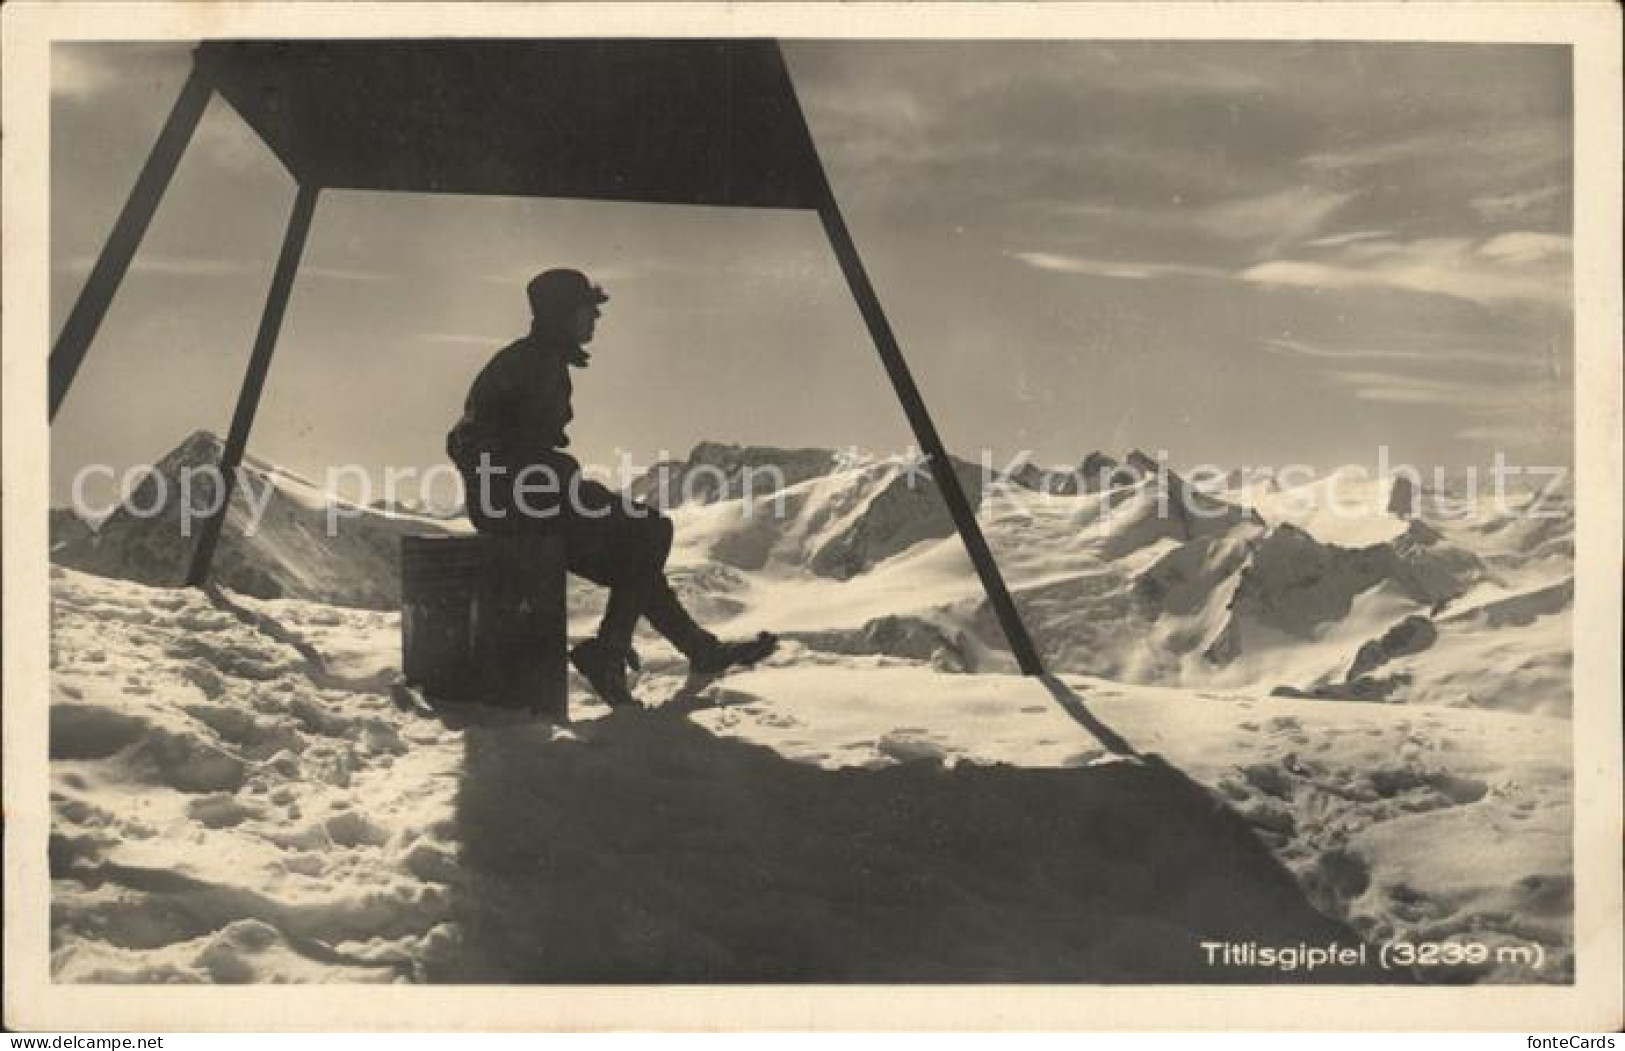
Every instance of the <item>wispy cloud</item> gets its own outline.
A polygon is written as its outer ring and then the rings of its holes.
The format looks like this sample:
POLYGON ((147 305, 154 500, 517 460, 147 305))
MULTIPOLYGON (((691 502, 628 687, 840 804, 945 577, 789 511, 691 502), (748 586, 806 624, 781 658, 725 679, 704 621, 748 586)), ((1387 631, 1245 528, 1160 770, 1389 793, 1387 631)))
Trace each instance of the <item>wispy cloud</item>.
POLYGON ((1474 365, 1523 369, 1531 368, 1530 360, 1517 356, 1477 349, 1428 347, 1401 348, 1381 347, 1329 347, 1286 338, 1272 338, 1262 342, 1259 347, 1269 353, 1332 361, 1385 361, 1411 363, 1429 366, 1474 365))
POLYGON ((1365 230, 1325 236, 1305 242, 1305 247, 1327 248, 1338 247, 1355 242, 1382 239, 1392 236, 1389 231, 1379 230, 1365 230))
POLYGON ((321 265, 300 266, 299 276, 328 280, 354 282, 374 282, 388 280, 400 275, 384 271, 321 265))
POLYGON ((1532 385, 1488 381, 1468 374, 1459 379, 1425 378, 1407 373, 1378 369, 1351 369, 1329 371, 1327 378, 1346 393, 1362 401, 1400 407, 1404 411, 1450 426, 1455 439, 1512 449, 1543 450, 1543 454, 1561 457, 1572 432, 1573 408, 1572 387, 1562 384, 1532 385))
POLYGON ((1479 389, 1444 380, 1425 380, 1409 374, 1361 370, 1335 372, 1333 377, 1356 397, 1368 401, 1402 404, 1435 405, 1461 407, 1481 405, 1483 400, 1479 389))
POLYGON ((410 337, 420 342, 461 347, 475 347, 495 349, 506 341, 503 336, 455 332, 413 332, 410 337))
POLYGON ((1478 251, 1482 256, 1511 264, 1536 264, 1551 261, 1567 260, 1572 250, 1572 243, 1570 237, 1536 232, 1510 232, 1493 237, 1479 246, 1478 251))
POLYGON ((1401 242, 1377 235, 1346 235, 1322 243, 1333 250, 1315 259, 1292 258, 1276 259, 1234 270, 1173 262, 1114 260, 1088 256, 1037 251, 1008 251, 1004 254, 1036 269, 1098 277, 1143 280, 1168 277, 1232 278, 1259 285, 1338 290, 1387 289, 1448 296, 1483 304, 1517 302, 1562 307, 1569 303, 1571 241, 1564 236, 1530 232, 1511 232, 1480 241, 1464 238, 1437 238, 1401 242))
MULTIPOLYGON (((234 276, 249 272, 253 269, 247 262, 237 260, 203 257, 189 257, 138 252, 131 264, 131 270, 137 273, 190 278, 216 278, 234 276)), ((62 269, 74 274, 87 274, 95 263, 94 257, 81 255, 68 258, 61 262, 62 269)))
POLYGON ((1355 397, 1362 400, 1395 404, 1436 406, 1498 415, 1530 404, 1535 388, 1522 385, 1514 386, 1471 379, 1422 378, 1413 374, 1379 370, 1336 370, 1329 377, 1355 397))
POLYGON ((1571 441, 1573 422, 1569 414, 1499 423, 1474 424, 1455 431, 1456 438, 1507 448, 1550 447, 1571 441))
POLYGON ((1389 288, 1451 296, 1483 304, 1517 301, 1565 307, 1569 302, 1568 237, 1523 232, 1504 234, 1479 243, 1467 238, 1434 238, 1411 241, 1363 240, 1345 244, 1327 260, 1277 259, 1242 270, 1239 276, 1254 283, 1325 289, 1389 288))
POLYGON ((1317 230, 1354 195, 1348 193, 1332 192, 1308 186, 1297 186, 1266 193, 1224 201, 1197 212, 1193 221, 1197 228, 1229 240, 1267 242, 1281 244, 1292 242, 1317 230))
POLYGON ((1524 219, 1534 213, 1543 214, 1554 206, 1567 193, 1567 188, 1559 184, 1550 184, 1532 189, 1514 192, 1481 194, 1472 198, 1469 203, 1482 219, 1494 222, 1524 219))
MULTIPOLYGON (((270 260, 251 260, 138 252, 131 264, 131 272, 169 277, 204 279, 228 278, 265 271, 269 268, 270 260)), ((383 271, 319 265, 302 265, 297 273, 300 279, 367 282, 387 280, 397 275, 383 271)), ((94 258, 87 255, 76 255, 61 261, 60 268, 69 273, 79 275, 87 274, 94 264, 94 258)))
MULTIPOLYGON (((594 265, 588 264, 571 264, 589 276, 592 281, 603 284, 625 282, 649 276, 655 264, 632 265, 628 264, 614 264, 594 265)), ((538 272, 538 267, 532 263, 524 265, 516 265, 478 275, 478 279, 484 282, 509 287, 524 287, 538 272)), ((672 269, 677 270, 676 264, 672 264, 672 269)))
POLYGON ((1492 112, 1463 112, 1458 119, 1414 132, 1393 131, 1348 148, 1318 151, 1302 157, 1298 163, 1311 171, 1340 174, 1349 177, 1376 170, 1407 168, 1418 164, 1447 166, 1453 170, 1460 166, 1478 167, 1488 162, 1502 166, 1495 175, 1501 179, 1548 167, 1569 155, 1568 131, 1554 120, 1500 119, 1492 112))
POLYGON ((1212 268, 1183 264, 1149 262, 1117 261, 1033 251, 1005 252, 1009 257, 1037 269, 1048 271, 1118 279, 1143 280, 1170 276, 1208 278, 1226 278, 1230 276, 1227 272, 1212 268))

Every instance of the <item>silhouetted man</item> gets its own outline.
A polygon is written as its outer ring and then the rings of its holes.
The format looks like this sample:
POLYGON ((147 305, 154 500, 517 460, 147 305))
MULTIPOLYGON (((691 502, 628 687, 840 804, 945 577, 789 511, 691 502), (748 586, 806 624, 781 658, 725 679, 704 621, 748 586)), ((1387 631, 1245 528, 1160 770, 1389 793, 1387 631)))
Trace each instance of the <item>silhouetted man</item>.
POLYGON ((612 589, 597 635, 572 649, 570 659, 604 701, 614 707, 638 705, 625 681, 634 630, 642 615, 684 655, 694 671, 708 674, 755 662, 772 653, 777 639, 765 632, 749 642, 724 642, 698 625, 683 607, 663 572, 674 535, 667 516, 581 476, 578 462, 566 452, 566 428, 573 417, 571 368, 585 368, 590 358, 583 346, 591 341, 607 295, 578 270, 556 269, 540 273, 526 286, 533 319, 529 333, 500 350, 472 383, 462 416, 447 437, 447 451, 464 478, 469 519, 482 534, 563 530, 570 572, 612 589))

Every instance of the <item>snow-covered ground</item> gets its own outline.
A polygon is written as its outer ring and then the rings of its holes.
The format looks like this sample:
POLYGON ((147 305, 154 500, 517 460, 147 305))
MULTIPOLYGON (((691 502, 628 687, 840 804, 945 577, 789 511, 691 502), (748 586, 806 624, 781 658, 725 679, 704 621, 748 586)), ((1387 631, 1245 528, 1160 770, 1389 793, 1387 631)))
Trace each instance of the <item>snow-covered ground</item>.
MULTIPOLYGON (((665 972, 656 965, 682 951, 680 972, 786 974, 785 959, 827 959, 844 938, 858 974, 887 974, 909 951, 965 962, 990 977, 1021 970, 1021 944, 1141 977, 1162 961, 1133 953, 1170 920, 1152 914, 1111 932, 1097 911, 1136 918, 1146 871, 1113 869, 1114 853, 1199 843, 1203 858, 1180 858, 1186 936, 1224 910, 1200 909, 1215 886, 1231 887, 1251 924, 1295 915, 1250 839, 1200 838, 1244 821, 1297 881, 1295 893, 1373 941, 1407 938, 1489 946, 1490 962, 1423 976, 1448 980, 1565 981, 1573 972, 1570 723, 1539 711, 1268 697, 1266 689, 1137 685, 1070 673, 1047 682, 994 672, 966 676, 921 653, 917 659, 788 644, 766 666, 689 689, 670 650, 645 643, 647 669, 636 689, 662 712, 606 717, 578 683, 571 684, 577 725, 450 730, 392 705, 385 683, 399 660, 396 615, 290 599, 233 601, 271 618, 281 640, 194 592, 52 570, 53 971, 60 982, 510 980, 523 977, 665 972), (928 927, 907 951, 852 920, 880 906, 864 896, 876 886, 918 893, 891 908, 950 907, 955 915, 1000 917, 1001 928, 928 927), (1202 786, 1204 804, 1112 822, 1139 794, 1178 791, 1157 777, 1155 754, 1202 786), (522 954, 495 944, 480 902, 510 906, 522 954), (1005 871, 1012 843, 1055 866, 1005 871), (967 827, 939 832, 940 807, 963 807, 967 827), (615 945, 653 971, 614 972, 615 945), (1539 968, 1498 947, 1540 947, 1539 968)), ((931 568, 953 557, 928 541, 870 573, 828 584, 771 572, 723 579, 742 628, 754 617, 825 628, 879 593, 908 564, 919 605, 932 606, 954 586, 931 568)), ((716 596, 717 576, 698 560, 679 561, 689 590, 716 596)), ((1463 618, 1539 617, 1539 610, 1486 608, 1463 618)))
MULTIPOLYGON (((1052 678, 1021 677, 931 480, 914 461, 702 443, 672 470, 708 483, 670 509, 678 533, 669 572, 696 616, 722 634, 777 630, 786 642, 765 666, 708 683, 687 683, 681 657, 645 632, 637 693, 657 711, 611 717, 574 681, 571 729, 510 725, 458 731, 398 708, 397 537, 467 529, 464 522, 350 506, 336 535, 326 530, 326 494, 257 458, 244 488, 264 498, 264 532, 245 537, 246 495, 228 517, 214 595, 169 586, 190 552, 177 505, 155 519, 116 513, 94 533, 61 514, 53 580, 52 776, 55 973, 61 981, 1118 979, 1256 980, 1194 964, 1202 937, 1320 937, 1472 946, 1481 962, 1423 972, 1429 980, 1565 981, 1572 973, 1571 705, 1572 501, 1452 490, 1419 488, 1399 514, 1389 482, 1343 473, 1287 487, 1272 479, 1204 494, 1136 452, 1100 483, 1054 493, 1044 472, 989 478, 955 465, 1052 678), (784 486, 741 498, 760 467, 778 468, 784 486)), ((604 593, 571 583, 570 634, 590 635, 604 593)), ((214 461, 220 441, 200 431, 165 458, 166 471, 214 461)))
MULTIPOLYGON (((288 981, 377 979, 411 971, 404 963, 383 968, 370 958, 421 959, 447 938, 445 882, 456 865, 449 820, 462 753, 458 742, 433 725, 403 720, 384 692, 321 684, 299 652, 220 610, 197 590, 156 588, 53 568, 52 838, 54 971, 61 981, 288 981), (321 946, 354 941, 367 945, 354 959, 321 946)), ((309 604, 301 619, 313 629, 387 630, 386 615, 309 604)))

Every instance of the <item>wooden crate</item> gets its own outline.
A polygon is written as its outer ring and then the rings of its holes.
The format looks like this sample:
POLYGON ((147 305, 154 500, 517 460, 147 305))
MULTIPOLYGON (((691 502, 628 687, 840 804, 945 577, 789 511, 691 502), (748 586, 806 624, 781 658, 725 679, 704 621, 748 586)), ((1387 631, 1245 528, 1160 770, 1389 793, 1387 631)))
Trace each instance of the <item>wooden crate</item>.
POLYGON ((567 716, 566 552, 562 535, 406 536, 401 545, 402 644, 403 672, 406 683, 421 687, 430 698, 529 709, 560 720, 567 716))

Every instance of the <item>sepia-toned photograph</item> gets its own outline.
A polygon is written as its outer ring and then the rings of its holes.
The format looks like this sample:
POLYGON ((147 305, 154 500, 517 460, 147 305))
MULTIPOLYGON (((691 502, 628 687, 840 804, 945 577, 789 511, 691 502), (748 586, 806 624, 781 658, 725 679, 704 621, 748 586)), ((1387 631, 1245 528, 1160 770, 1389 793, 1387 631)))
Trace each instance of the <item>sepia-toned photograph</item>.
POLYGON ((6 602, 8 666, 26 614, 40 633, 38 814, 46 979, 52 986, 953 987, 1319 986, 1575 992, 1589 936, 1618 947, 1618 870, 1586 866, 1587 849, 1619 850, 1584 814, 1619 794, 1618 765, 1578 775, 1586 724, 1619 734, 1618 638, 1577 608, 1576 583, 1618 603, 1619 551, 1576 551, 1578 533, 1618 541, 1618 328, 1584 346, 1579 293, 1577 50, 1549 39, 1180 39, 1088 33, 919 37, 806 32, 397 33, 375 18, 368 33, 77 34, 45 43, 48 147, 37 217, 42 343, 4 348, 33 361, 42 475, 33 511, 7 485, 6 519, 33 513, 46 544, 41 610, 6 602), (1617 910, 1588 932, 1576 904, 1600 874, 1617 910), (1586 689, 1575 658, 1588 632, 1604 658, 1586 689), (1576 428, 1601 409, 1614 425, 1588 446, 1576 428))

